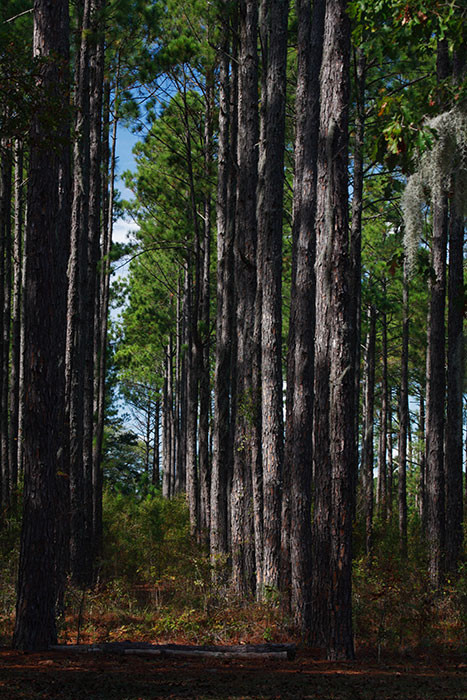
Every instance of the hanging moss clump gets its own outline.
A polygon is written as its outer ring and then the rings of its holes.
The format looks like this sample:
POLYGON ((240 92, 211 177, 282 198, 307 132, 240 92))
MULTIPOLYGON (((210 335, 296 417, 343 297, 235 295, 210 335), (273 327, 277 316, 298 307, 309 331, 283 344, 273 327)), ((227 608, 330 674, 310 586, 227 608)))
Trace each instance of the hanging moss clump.
POLYGON ((453 203, 458 216, 464 217, 467 212, 467 111, 466 106, 462 104, 428 121, 426 126, 433 136, 433 143, 431 147, 418 156, 418 169, 408 180, 401 202, 405 228, 404 242, 409 268, 413 267, 424 224, 424 215, 426 207, 440 202, 443 194, 447 194, 453 203))

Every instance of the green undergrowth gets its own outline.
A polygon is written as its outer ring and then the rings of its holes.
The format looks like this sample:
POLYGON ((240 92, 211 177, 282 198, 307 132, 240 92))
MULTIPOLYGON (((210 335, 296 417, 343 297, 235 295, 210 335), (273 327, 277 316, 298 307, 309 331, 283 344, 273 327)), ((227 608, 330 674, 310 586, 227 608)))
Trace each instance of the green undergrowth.
MULTIPOLYGON (((283 596, 276 591, 269 591, 262 602, 235 596, 229 586, 229 561, 221 558, 212 566, 206 546, 194 540, 190 534, 188 510, 183 496, 167 502, 157 490, 143 496, 107 492, 104 497, 104 549, 99 567, 96 586, 82 591, 69 583, 66 590, 64 610, 59 619, 59 640, 63 643, 92 643, 123 640, 204 644, 302 641, 292 626, 283 596)), ((358 530, 355 537, 356 553, 354 562, 353 601, 355 640, 357 649, 373 649, 378 655, 417 649, 443 648, 446 652, 466 650, 467 646, 467 566, 461 566, 458 575, 449 577, 442 591, 435 594, 430 587, 426 569, 426 556, 418 522, 412 522, 409 531, 409 559, 404 559, 399 553, 397 527, 376 521, 375 525, 372 556, 359 554, 361 539, 358 530)), ((19 521, 13 517, 0 533, 0 643, 8 644, 11 638, 14 616, 16 571, 18 558, 19 521)))

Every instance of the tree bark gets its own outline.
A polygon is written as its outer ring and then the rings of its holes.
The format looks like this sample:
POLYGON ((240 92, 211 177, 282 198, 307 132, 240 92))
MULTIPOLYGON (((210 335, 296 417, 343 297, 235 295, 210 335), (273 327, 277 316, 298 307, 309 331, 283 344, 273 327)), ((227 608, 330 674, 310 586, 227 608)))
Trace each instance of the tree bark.
POLYGON ((284 497, 284 501, 290 500, 290 550, 291 606, 295 623, 304 635, 309 635, 311 624, 311 494, 312 460, 313 386, 314 334, 315 309, 314 304, 315 280, 314 270, 315 250, 316 171, 319 124, 319 76, 322 56, 325 4, 323 0, 313 3, 313 16, 308 0, 302 0, 296 7, 299 19, 295 148, 295 173, 294 177, 292 273, 291 304, 287 366, 287 417, 284 468, 290 481, 290 491, 284 497))
POLYGON ((9 373, 11 317, 11 221, 12 186, 12 166, 11 143, 2 139, 3 152, 1 156, 0 173, 0 281, 1 345, 0 410, 0 453, 2 478, 1 501, 3 509, 7 510, 10 505, 10 484, 11 478, 9 456, 9 373))
MULTIPOLYGON (((381 312, 382 340, 381 393, 380 426, 378 457, 378 509, 384 522, 387 520, 387 449, 388 417, 388 336, 387 330, 388 326, 387 315, 385 311, 381 312)), ((386 279, 383 278, 382 286, 383 290, 383 303, 386 303, 386 279)))
POLYGON ((445 540, 445 501, 444 462, 444 417, 445 395, 445 328, 444 317, 446 272, 447 200, 443 194, 442 201, 435 203, 433 215, 432 254, 432 275, 430 279, 430 295, 427 336, 426 441, 426 496, 427 518, 427 536, 429 547, 429 572, 432 585, 437 589, 441 584, 444 565, 443 560, 445 540))
POLYGON ((82 13, 81 24, 82 32, 76 60, 74 105, 75 109, 75 138, 73 146, 73 195, 71 219, 71 241, 68 274, 66 361, 67 421, 69 428, 70 537, 70 573, 74 580, 85 585, 87 578, 87 545, 85 533, 83 440, 84 400, 83 384, 85 368, 85 334, 83 290, 85 281, 87 234, 89 211, 89 143, 88 44, 90 0, 84 0, 81 7, 82 13))
POLYGON ((447 424, 450 428, 446 431, 445 444, 446 525, 446 571, 456 572, 462 550, 463 532, 462 528, 463 516, 463 495, 462 490, 463 448, 462 444, 463 418, 464 345, 463 340, 464 295, 463 264, 464 222, 457 210, 456 202, 451 202, 449 232, 449 270, 448 293, 448 340, 447 363, 447 424))
POLYGON ((10 408, 9 458, 10 470, 10 490, 12 501, 16 502, 18 482, 18 448, 19 426, 20 369, 21 351, 21 302, 22 292, 21 285, 22 277, 23 231, 24 218, 23 213, 24 204, 23 189, 23 144, 18 140, 15 145, 14 213, 13 278, 12 330, 11 337, 10 408))
POLYGON ((402 306, 403 314, 401 365, 401 379, 399 405, 398 483, 399 542, 401 557, 407 558, 407 488, 406 484, 407 460, 407 442, 409 426, 409 397, 408 374, 409 348, 409 286, 407 266, 405 261, 404 266, 402 306))
POLYGON ((330 0, 326 7, 322 63, 320 77, 320 131, 318 151, 316 232, 316 294, 314 452, 315 494, 314 515, 314 578, 313 582, 314 632, 317 643, 325 645, 329 659, 354 658, 351 606, 351 547, 353 488, 356 468, 354 354, 352 343, 355 338, 349 298, 350 261, 348 219, 348 130, 350 27, 346 0, 330 0))
POLYGON ((233 586, 238 593, 246 593, 254 589, 254 571, 255 563, 252 509, 252 472, 253 456, 258 454, 258 422, 257 387, 253 386, 253 364, 258 363, 254 338, 255 299, 256 295, 256 248, 257 240, 256 207, 258 123, 258 67, 257 44, 258 5, 256 0, 242 0, 238 4, 239 32, 238 70, 239 74, 238 107, 238 157, 236 212, 235 265, 237 344, 236 367, 236 421, 235 428, 231 515, 233 586))
POLYGON ((227 505, 227 478, 232 469, 231 416, 231 347, 233 340, 233 236, 234 220, 231 203, 234 193, 229 185, 235 172, 233 159, 235 144, 235 121, 231 117, 230 96, 235 90, 236 72, 232 66, 232 87, 229 78, 230 63, 229 56, 230 46, 228 29, 224 26, 224 41, 220 58, 218 165, 218 180, 216 214, 217 236, 217 281, 216 334, 214 394, 213 457, 211 479, 211 516, 210 543, 211 561, 214 565, 218 557, 228 552, 227 505))
POLYGON ((97 368, 95 364, 96 293, 98 289, 101 226, 102 192, 102 137, 104 70, 104 45, 103 12, 106 0, 92 0, 90 22, 92 34, 92 42, 90 54, 89 89, 90 129, 90 185, 89 208, 89 228, 87 234, 87 280, 85 322, 87 326, 85 356, 84 399, 84 442, 83 447, 85 483, 85 496, 88 526, 88 585, 93 581, 96 558, 100 552, 99 534, 100 528, 100 514, 102 497, 100 472, 93 458, 93 444, 95 432, 94 409, 94 391, 97 368))
POLYGON ((365 351, 365 379, 363 403, 363 428, 361 466, 362 490, 362 509, 364 514, 365 530, 365 551, 367 555, 371 554, 373 535, 374 487, 373 488, 374 476, 374 406, 375 384, 375 357, 376 335, 376 310, 373 304, 369 304, 367 311, 368 321, 368 327, 365 351))
POLYGON ((62 118, 68 109, 68 1, 61 0, 51 3, 46 0, 34 0, 34 55, 50 59, 42 63, 38 83, 41 93, 53 100, 53 106, 47 99, 35 112, 31 126, 29 167, 25 314, 26 338, 24 379, 26 388, 24 415, 24 499, 15 629, 13 643, 15 647, 25 650, 41 650, 56 642, 55 608, 60 574, 57 568, 57 522, 59 483, 63 469, 65 377, 64 373, 66 314, 66 260, 68 231, 62 228, 60 184, 60 158, 64 150, 56 145, 69 136, 63 132, 62 118))
POLYGON ((262 433, 261 437, 263 488, 263 559, 262 586, 279 588, 280 569, 281 515, 281 488, 283 461, 282 332, 282 242, 286 76, 288 1, 282 0, 264 3, 261 28, 263 52, 263 69, 266 92, 262 96, 263 103, 262 118, 264 124, 260 149, 259 174, 261 183, 257 205, 258 221, 258 248, 262 252, 257 264, 257 274, 262 283, 261 330, 261 387, 262 433))

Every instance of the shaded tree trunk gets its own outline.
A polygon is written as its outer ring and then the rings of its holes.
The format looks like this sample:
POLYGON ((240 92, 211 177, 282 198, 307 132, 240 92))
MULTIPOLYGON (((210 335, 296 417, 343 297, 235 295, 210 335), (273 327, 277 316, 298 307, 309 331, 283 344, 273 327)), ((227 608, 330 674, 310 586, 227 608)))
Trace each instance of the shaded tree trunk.
POLYGON ((17 140, 15 147, 15 170, 14 193, 14 235, 13 258, 13 293, 12 316, 11 348, 10 405, 9 461, 10 467, 10 489, 12 500, 16 501, 18 481, 18 448, 19 426, 20 369, 21 353, 21 303, 22 291, 21 287, 22 275, 23 235, 23 144, 17 140))
POLYGON ((463 428, 463 409, 464 351, 463 344, 464 288, 463 269, 464 222, 457 210, 457 202, 451 202, 449 237, 448 327, 447 376, 447 424, 450 428, 446 431, 445 444, 446 525, 446 570, 452 572, 457 570, 462 548, 463 532, 462 528, 463 514, 462 472, 463 464, 462 434, 463 428))
POLYGON ((9 456, 9 370, 11 315, 11 219, 12 187, 12 166, 11 143, 2 140, 2 151, 0 167, 0 277, 1 346, 0 406, 0 448, 1 470, 1 502, 3 509, 8 509, 10 502, 10 482, 11 478, 9 456))
POLYGON ((231 371, 233 332, 233 250, 234 222, 235 174, 234 159, 236 143, 236 115, 231 114, 230 95, 236 92, 236 71, 233 64, 231 84, 229 75, 230 65, 229 54, 230 46, 228 29, 224 27, 224 39, 220 60, 218 172, 217 207, 216 211, 217 229, 217 292, 215 370, 214 382, 213 451, 211 483, 211 518, 210 541, 211 560, 214 565, 218 556, 228 552, 227 505, 227 481, 232 469, 231 417, 231 371))
MULTIPOLYGON (((387 326, 387 313, 381 312, 382 338, 381 397, 380 424, 378 459, 378 508, 383 520, 387 520, 387 459, 388 405, 388 349, 387 326)), ((383 298, 386 302, 386 280, 383 278, 383 298)))
POLYGON ((60 227, 63 202, 59 194, 61 149, 55 146, 68 136, 63 129, 63 116, 68 111, 68 3, 64 0, 51 3, 45 0, 34 0, 34 55, 53 59, 42 63, 38 80, 42 95, 54 100, 53 110, 47 100, 35 110, 30 135, 30 157, 29 161, 25 315, 25 334, 28 340, 25 350, 24 382, 28 389, 25 397, 24 418, 24 499, 15 629, 13 643, 16 648, 27 650, 46 649, 57 640, 55 618, 57 588, 60 581, 59 560, 57 549, 57 521, 60 473, 64 473, 64 414, 65 381, 64 372, 66 313, 66 279, 67 231, 60 227))
MULTIPOLYGON (((429 551, 429 574, 431 583, 437 590, 441 585, 444 565, 445 529, 445 486, 444 463, 444 422, 445 400, 445 307, 446 285, 446 258, 448 211, 447 193, 442 191, 437 194, 433 203, 433 213, 431 249, 431 272, 429 286, 430 295, 427 328, 426 415, 426 484, 427 536, 429 551)), ((449 62, 447 41, 438 41, 437 64, 437 73, 439 82, 449 75, 449 62)))
POLYGON ((284 0, 264 3, 261 26, 263 53, 263 69, 266 92, 262 96, 263 139, 260 143, 259 177, 261 183, 257 205, 258 219, 258 248, 262 252, 257 264, 257 275, 262 280, 261 331, 261 386, 262 432, 261 437, 263 488, 263 559, 262 585, 279 588, 281 527, 281 490, 283 451, 282 347, 282 236, 286 78, 288 1, 284 0))
POLYGON ((398 501, 399 523, 399 539, 400 551, 403 558, 407 558, 407 488, 406 483, 407 461, 407 444, 409 425, 409 397, 408 374, 409 348, 409 287, 407 265, 405 261, 404 266, 402 307, 403 311, 402 346, 401 359, 401 379, 399 403, 399 410, 398 479, 398 501))
POLYGON ((84 424, 84 397, 83 384, 85 369, 85 359, 86 327, 84 321, 83 294, 87 253, 87 229, 89 213, 89 123, 88 64, 89 60, 88 39, 90 16, 90 0, 84 0, 80 7, 82 13, 81 24, 82 32, 76 58, 74 103, 75 111, 75 137, 73 149, 73 195, 71 219, 71 243, 68 268, 66 367, 67 420, 70 435, 69 442, 70 526, 70 573, 76 583, 85 585, 89 574, 87 549, 89 544, 86 538, 83 448, 84 424))
POLYGON ((312 451, 313 395, 314 324, 314 296, 315 286, 314 271, 315 249, 316 168, 319 124, 319 75, 322 55, 325 5, 324 1, 314 2, 312 15, 309 1, 303 0, 297 6, 299 34, 298 39, 297 114, 295 140, 295 172, 294 181, 291 309, 289 332, 289 348, 287 362, 287 416, 284 467, 291 488, 283 500, 290 499, 289 537, 290 541, 291 606, 295 623, 303 634, 309 635, 311 623, 311 497, 312 451))
POLYGON ((241 594, 254 589, 254 575, 255 561, 252 510, 252 470, 253 456, 258 454, 258 421, 257 388, 253 384, 253 367, 257 360, 255 354, 254 329, 256 287, 256 247, 257 241, 256 208, 258 121, 258 67, 257 44, 258 8, 256 0, 241 0, 238 4, 239 32, 238 71, 239 77, 238 100, 238 157, 236 212, 235 265, 237 343, 236 366, 236 413, 231 511, 232 560, 234 589, 241 594))
POLYGON ((374 493, 373 483, 374 479, 374 406, 375 384, 375 357, 376 335, 376 309, 372 303, 367 308, 368 327, 365 351, 365 379, 363 405, 363 428, 361 464, 362 496, 362 507, 365 525, 365 550, 367 555, 371 553, 372 545, 373 527, 374 493))
POLYGON ((326 645, 329 659, 353 658, 351 599, 351 557, 352 509, 356 462, 354 377, 355 337, 349 299, 350 258, 348 220, 348 178, 347 174, 350 36, 350 24, 346 0, 330 0, 326 8, 322 63, 320 77, 320 131, 318 151, 316 236, 316 319, 314 392, 316 404, 314 414, 314 464, 315 486, 314 521, 314 578, 313 582, 314 632, 317 643, 326 645))

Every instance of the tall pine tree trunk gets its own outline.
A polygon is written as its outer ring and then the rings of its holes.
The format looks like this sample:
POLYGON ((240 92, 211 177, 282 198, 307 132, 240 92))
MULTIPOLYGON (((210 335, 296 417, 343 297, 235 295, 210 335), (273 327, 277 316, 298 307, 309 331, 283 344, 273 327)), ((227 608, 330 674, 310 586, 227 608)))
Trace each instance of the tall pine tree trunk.
POLYGON ((315 242, 314 233, 316 198, 316 168, 319 122, 319 79, 323 42, 325 1, 314 2, 312 15, 309 1, 301 0, 297 8, 299 18, 297 96, 297 120, 295 138, 295 173, 294 180, 291 306, 287 366, 287 416, 284 467, 286 471, 285 479, 290 479, 290 491, 284 496, 284 502, 290 501, 289 531, 290 549, 291 604, 295 623, 303 634, 309 634, 311 623, 311 520, 312 435, 313 407, 314 309, 314 276, 315 242))
POLYGON ((227 480, 232 468, 231 419, 231 352, 233 328, 233 234, 234 220, 231 203, 234 196, 233 188, 228 186, 235 174, 233 156, 236 143, 235 122, 231 113, 230 99, 231 91, 235 93, 236 72, 232 66, 232 86, 230 82, 229 72, 230 64, 229 55, 230 45, 228 28, 224 26, 224 41, 220 58, 218 163, 217 207, 216 211, 217 229, 217 286, 215 370, 214 381, 213 454, 211 481, 211 517, 210 540, 211 562, 215 564, 217 557, 228 552, 227 504, 227 480))
POLYGON ((239 74, 238 105, 238 157, 236 212, 235 267, 237 344, 236 365, 236 414, 232 490, 231 519, 233 584, 238 593, 246 593, 254 588, 254 540, 252 510, 252 469, 253 455, 257 455, 258 423, 257 387, 253 386, 253 365, 257 362, 254 332, 256 286, 256 246, 257 240, 256 207, 258 123, 258 68, 257 45, 258 7, 257 0, 242 0, 238 4, 239 34, 238 70, 239 74))
POLYGON ((41 63, 38 85, 44 98, 44 104, 38 105, 31 125, 28 189, 27 256, 25 312, 26 336, 24 379, 27 388, 24 411, 24 481, 23 512, 15 629, 13 642, 15 647, 26 650, 47 649, 57 638, 55 615, 60 574, 58 570, 57 524, 60 473, 64 470, 64 410, 65 382, 64 371, 66 315, 66 262, 68 229, 63 227, 61 214, 64 203, 59 192, 62 149, 56 148, 56 143, 66 142, 68 135, 63 128, 63 115, 67 113, 69 101, 67 80, 68 72, 68 1, 61 0, 51 3, 45 0, 36 0, 34 8, 34 55, 51 58, 41 63), (51 96, 54 101, 53 110, 47 102, 51 96))
POLYGON ((3 508, 8 509, 10 502, 10 483, 11 479, 9 457, 9 371, 11 316, 10 310, 11 304, 11 233, 12 173, 11 143, 2 140, 3 151, 1 156, 0 171, 0 206, 1 210, 0 219, 0 289, 1 338, 0 403, 0 452, 2 479, 1 502, 3 508))
POLYGON ((9 456, 10 472, 10 486, 12 501, 16 500, 18 481, 18 447, 19 425, 20 368, 21 352, 21 290, 23 242, 23 144, 18 140, 15 145, 15 170, 14 193, 14 230, 13 263, 12 328, 11 337, 10 412, 9 456))
POLYGON ((407 462, 407 444, 409 425, 409 389, 408 382, 409 338, 409 286, 407 267, 407 261, 404 265, 402 309, 403 315, 401 366, 401 379, 399 403, 399 410, 398 479, 398 501, 399 523, 399 537, 400 551, 403 558, 407 558, 407 488, 406 484, 407 462))
POLYGON ((356 469, 354 351, 355 336, 349 298, 350 258, 348 220, 348 129, 350 29, 346 0, 329 0, 326 8, 322 63, 320 77, 320 131, 318 151, 316 232, 316 298, 314 452, 315 495, 314 514, 314 562, 313 601, 315 606, 314 629, 318 643, 325 645, 329 659, 353 658, 353 646, 351 604, 351 548, 353 491, 356 469))
POLYGON ((74 97, 75 117, 75 139, 73 147, 73 195, 71 219, 71 243, 68 271, 66 366, 67 422, 69 426, 70 538, 70 572, 75 582, 85 584, 88 575, 84 499, 83 429, 84 413, 84 397, 83 384, 85 369, 85 334, 83 288, 84 290, 87 249, 87 229, 89 212, 89 123, 88 64, 89 60, 88 39, 90 16, 90 0, 84 0, 81 7, 81 42, 77 48, 74 97))
POLYGON ((369 304, 367 312, 368 320, 368 327, 366 343, 364 364, 365 370, 365 378, 363 404, 363 426, 361 468, 362 491, 361 495, 365 526, 365 550, 367 555, 371 553, 373 533, 374 490, 373 486, 374 454, 374 407, 375 385, 375 357, 376 335, 376 310, 373 304, 369 304))
POLYGON ((449 235, 448 325, 447 380, 447 424, 449 428, 446 432, 445 478, 446 492, 446 570, 451 572, 456 571, 461 553, 463 536, 462 526, 463 518, 463 500, 462 485, 463 451, 462 447, 463 417, 464 344, 463 338, 464 294, 463 266, 464 222, 458 211, 459 203, 454 201, 451 204, 449 235))
POLYGON ((262 95, 263 139, 260 143, 260 195, 257 203, 258 219, 258 247, 262 254, 257 263, 257 273, 262 282, 261 333, 261 384, 262 434, 261 438, 263 485, 263 560, 262 585, 279 588, 281 527, 281 490, 283 451, 282 344, 282 239, 286 76, 288 0, 276 0, 264 4, 261 32, 263 39, 263 68, 266 92, 262 95))

